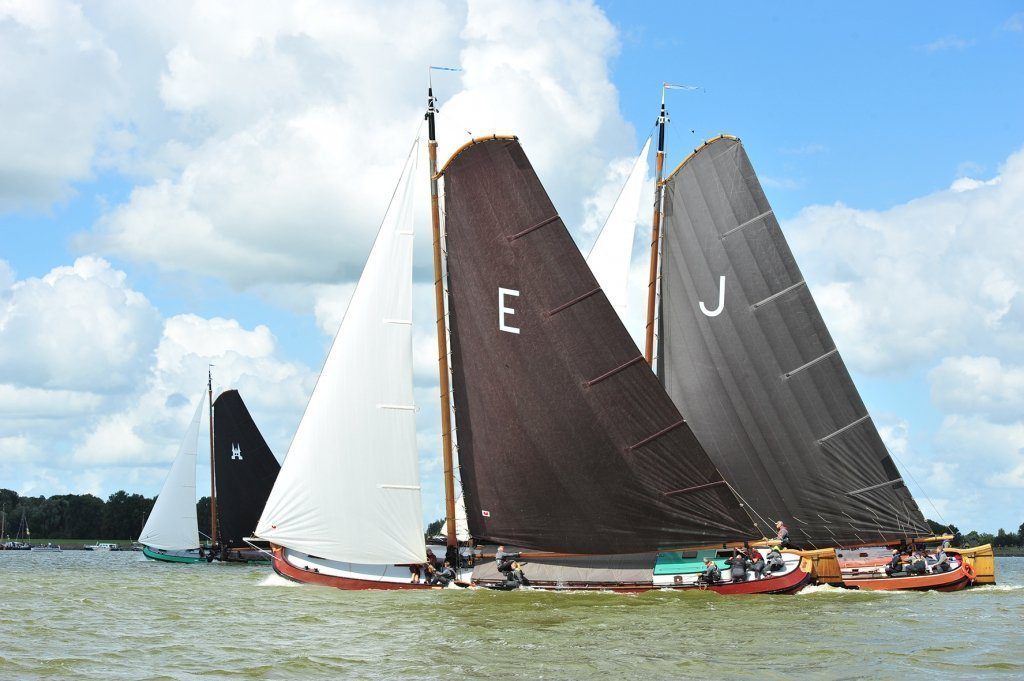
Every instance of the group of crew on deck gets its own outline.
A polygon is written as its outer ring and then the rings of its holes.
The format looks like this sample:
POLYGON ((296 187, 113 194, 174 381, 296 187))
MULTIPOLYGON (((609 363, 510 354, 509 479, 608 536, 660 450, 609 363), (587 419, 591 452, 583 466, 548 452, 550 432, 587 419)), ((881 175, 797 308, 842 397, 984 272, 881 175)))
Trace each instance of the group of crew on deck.
POLYGON ((414 584, 422 583, 434 586, 447 587, 456 577, 456 573, 449 560, 442 561, 428 548, 427 553, 427 562, 421 565, 410 565, 411 578, 410 582, 414 584))
POLYGON ((944 541, 930 556, 926 550, 909 547, 901 547, 893 550, 891 559, 885 567, 886 576, 908 576, 947 572, 955 568, 945 552, 948 542, 944 541))
MULTIPOLYGON (((746 582, 750 573, 754 574, 754 579, 762 579, 771 575, 770 573, 783 570, 786 566, 783 557, 778 547, 772 546, 766 556, 748 547, 741 549, 734 549, 732 556, 724 561, 729 568, 729 581, 736 583, 746 582)), ((723 579, 722 571, 712 558, 704 558, 704 572, 698 575, 698 584, 716 584, 728 582, 723 579)))

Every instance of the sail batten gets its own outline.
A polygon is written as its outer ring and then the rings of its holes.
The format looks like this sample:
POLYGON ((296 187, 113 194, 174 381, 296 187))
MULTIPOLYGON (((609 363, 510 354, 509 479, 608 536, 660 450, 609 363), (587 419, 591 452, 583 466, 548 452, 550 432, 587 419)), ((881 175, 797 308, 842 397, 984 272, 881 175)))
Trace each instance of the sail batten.
POLYGON ((257 528, 257 535, 278 545, 331 560, 365 564, 421 563, 425 561, 412 372, 412 277, 413 239, 407 238, 413 231, 413 181, 417 149, 413 148, 328 356, 257 528))
POLYGON ((568 233, 517 141, 510 139, 479 142, 462 150, 445 168, 446 235, 453 390, 460 461, 468 528, 474 539, 540 550, 573 553, 630 553, 672 546, 701 545, 758 536, 729 487, 715 484, 681 498, 663 493, 723 480, 650 370, 625 370, 641 354, 568 233), (614 377, 592 386, 586 384, 611 372, 614 377))
POLYGON ((737 493, 764 518, 787 521, 795 543, 818 546, 850 543, 867 534, 895 540, 928 528, 870 418, 822 318, 739 140, 723 135, 698 148, 665 182, 658 374, 697 437, 737 493), (848 490, 866 490, 850 497, 848 490))

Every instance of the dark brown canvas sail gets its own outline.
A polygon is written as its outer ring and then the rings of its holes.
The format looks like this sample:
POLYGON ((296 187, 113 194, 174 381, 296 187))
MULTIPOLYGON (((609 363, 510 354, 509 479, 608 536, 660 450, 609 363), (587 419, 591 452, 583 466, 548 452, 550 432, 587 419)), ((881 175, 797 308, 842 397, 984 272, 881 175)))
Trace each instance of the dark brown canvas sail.
POLYGON ((470 532, 475 539, 542 550, 581 553, 625 553, 736 540, 759 535, 648 366, 588 268, 516 140, 494 139, 471 144, 455 157, 444 170, 452 370, 458 453, 470 532))
MULTIPOLYGON (((738 139, 722 136, 701 147, 666 181, 657 374, 715 463, 744 500, 767 521, 785 520, 797 545, 812 546, 848 545, 928 534, 928 528, 872 422, 812 298, 744 150, 738 139)), ((771 533, 769 521, 758 528, 771 533)))

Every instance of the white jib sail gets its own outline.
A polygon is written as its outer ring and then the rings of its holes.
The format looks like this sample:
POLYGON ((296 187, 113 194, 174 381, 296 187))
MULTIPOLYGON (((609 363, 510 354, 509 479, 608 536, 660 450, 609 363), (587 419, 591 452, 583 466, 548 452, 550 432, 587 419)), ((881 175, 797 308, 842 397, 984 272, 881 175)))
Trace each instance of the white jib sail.
MULTIPOLYGON (((464 497, 461 495, 456 499, 455 513, 456 535, 458 541, 463 542, 469 541, 470 537, 467 523, 465 501, 464 497)), ((445 527, 445 537, 450 536, 451 530, 450 525, 446 520, 445 527)))
POLYGON ((425 558, 413 391, 412 346, 413 177, 418 153, 418 141, 406 165, 338 332, 258 524, 256 535, 273 543, 326 559, 363 564, 423 563, 425 558))
POLYGON ((648 173, 648 155, 651 142, 650 136, 634 163, 630 173, 600 233, 587 258, 587 263, 607 297, 619 315, 620 319, 625 319, 628 296, 628 284, 635 232, 645 179, 648 173))
POLYGON ((198 548, 200 544, 198 530, 196 506, 196 463, 200 420, 205 400, 205 392, 197 406, 193 417, 182 441, 177 455, 138 540, 142 544, 154 548, 169 550, 185 550, 198 548))

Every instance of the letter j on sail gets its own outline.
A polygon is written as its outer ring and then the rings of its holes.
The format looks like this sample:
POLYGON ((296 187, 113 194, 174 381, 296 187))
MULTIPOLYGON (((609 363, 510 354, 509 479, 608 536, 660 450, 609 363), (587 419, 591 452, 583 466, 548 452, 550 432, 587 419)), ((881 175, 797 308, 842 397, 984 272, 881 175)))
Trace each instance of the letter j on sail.
POLYGON ((700 310, 707 316, 712 317, 718 316, 724 310, 724 298, 725 276, 721 275, 719 279, 719 298, 717 307, 713 310, 707 310, 703 301, 699 301, 700 310))
POLYGON ((506 296, 511 296, 518 297, 520 294, 518 290, 507 289, 498 287, 499 330, 502 331, 516 334, 520 334, 520 328, 509 326, 506 323, 506 315, 511 315, 515 314, 514 308, 506 307, 506 296))

